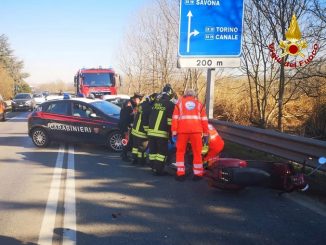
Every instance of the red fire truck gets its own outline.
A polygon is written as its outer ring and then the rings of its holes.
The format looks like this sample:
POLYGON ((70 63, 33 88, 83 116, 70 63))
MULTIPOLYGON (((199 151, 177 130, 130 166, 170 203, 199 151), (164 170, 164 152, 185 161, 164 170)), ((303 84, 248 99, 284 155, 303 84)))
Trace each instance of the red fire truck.
POLYGON ((95 98, 102 98, 103 95, 109 95, 109 94, 113 95, 117 94, 116 84, 119 77, 112 68, 103 68, 84 68, 79 70, 75 76, 74 80, 74 84, 76 89, 76 95, 87 97, 94 95, 95 98))

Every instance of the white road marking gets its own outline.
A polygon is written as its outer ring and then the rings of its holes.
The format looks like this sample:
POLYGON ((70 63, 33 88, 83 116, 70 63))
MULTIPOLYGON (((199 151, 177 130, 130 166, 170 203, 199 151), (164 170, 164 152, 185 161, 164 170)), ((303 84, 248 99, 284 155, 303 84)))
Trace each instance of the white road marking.
POLYGON ((74 162, 74 150, 73 146, 69 146, 68 155, 68 162, 66 182, 65 190, 64 211, 65 209, 64 218, 64 222, 63 241, 62 245, 72 245, 76 244, 76 208, 75 189, 75 185, 74 162))
POLYGON ((58 200, 59 196, 61 179, 62 173, 62 169, 64 153, 64 145, 60 145, 55 167, 52 179, 50 190, 47 202, 45 213, 43 219, 39 236, 38 244, 45 245, 49 244, 50 245, 52 244, 53 235, 56 217, 58 200))

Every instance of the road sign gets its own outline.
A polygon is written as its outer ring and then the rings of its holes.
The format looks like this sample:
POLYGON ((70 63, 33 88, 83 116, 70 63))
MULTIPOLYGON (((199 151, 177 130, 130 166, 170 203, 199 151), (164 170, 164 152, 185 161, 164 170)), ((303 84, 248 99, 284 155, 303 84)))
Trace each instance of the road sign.
POLYGON ((239 57, 241 54, 241 46, 243 17, 243 10, 244 0, 180 0, 180 11, 179 34, 179 57, 239 57))
POLYGON ((239 57, 231 58, 214 58, 208 57, 210 58, 192 57, 182 57, 178 59, 178 67, 181 68, 185 67, 190 68, 235 68, 240 66, 240 59, 239 57))

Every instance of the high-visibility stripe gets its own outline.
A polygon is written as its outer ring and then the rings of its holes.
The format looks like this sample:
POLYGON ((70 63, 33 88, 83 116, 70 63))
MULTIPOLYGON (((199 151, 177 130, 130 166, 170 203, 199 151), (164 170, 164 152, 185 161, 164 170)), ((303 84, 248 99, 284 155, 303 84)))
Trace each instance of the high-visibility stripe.
POLYGON ((133 133, 131 134, 137 137, 143 138, 147 138, 147 134, 139 131, 137 131, 133 129, 131 133, 133 133))
POLYGON ((140 125, 142 118, 142 114, 140 114, 140 115, 137 122, 135 130, 138 131, 139 131, 140 125))
POLYGON ((149 160, 155 160, 156 158, 156 154, 149 154, 149 160))
POLYGON ((201 117, 201 120, 206 121, 209 119, 205 116, 206 117, 201 117))
POLYGON ((148 132, 148 136, 152 136, 164 138, 168 138, 168 134, 167 132, 153 129, 149 129, 148 132))
POLYGON ((172 124, 172 119, 171 118, 167 118, 167 124, 170 125, 172 124))
POLYGON ((179 120, 201 120, 201 117, 196 115, 183 115, 179 117, 179 120))
POLYGON ((133 154, 137 154, 138 152, 138 148, 132 148, 132 152, 133 154))
POLYGON ((177 170, 177 176, 181 176, 185 175, 185 168, 183 167, 178 167, 177 170))
POLYGON ((156 160, 161 162, 165 162, 166 158, 166 156, 160 154, 156 154, 156 160))
POLYGON ((210 135, 210 139, 214 139, 220 135, 217 134, 212 134, 214 135, 210 135))
POLYGON ((172 119, 179 119, 179 115, 173 115, 172 119))
POLYGON ((180 167, 184 167, 184 162, 177 162, 176 161, 175 166, 180 167))
POLYGON ((154 128, 155 132, 156 130, 157 132, 160 125, 163 115, 164 111, 159 111, 158 115, 156 119, 156 122, 154 128))
POLYGON ((138 158, 142 158, 143 155, 142 152, 138 152, 137 156, 138 158))
POLYGON ((196 168, 202 168, 203 166, 203 164, 201 163, 199 164, 193 164, 193 167, 196 168))
POLYGON ((199 175, 199 176, 203 175, 203 170, 196 170, 194 169, 193 171, 195 175, 199 175))

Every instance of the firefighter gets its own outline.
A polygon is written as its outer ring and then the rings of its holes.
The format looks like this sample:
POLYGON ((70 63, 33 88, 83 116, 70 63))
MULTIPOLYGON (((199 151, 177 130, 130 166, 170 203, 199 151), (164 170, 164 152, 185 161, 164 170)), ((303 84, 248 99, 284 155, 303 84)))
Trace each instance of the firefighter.
POLYGON ((157 96, 157 93, 154 93, 147 97, 145 101, 141 103, 138 107, 138 109, 133 125, 131 133, 133 138, 133 145, 132 152, 134 160, 133 161, 134 164, 139 163, 145 163, 146 157, 146 151, 148 144, 148 138, 147 134, 149 126, 149 118, 153 104, 157 96))
POLYGON ((219 153, 223 150, 224 146, 224 142, 220 135, 218 133, 216 129, 210 124, 208 124, 208 132, 209 136, 208 138, 207 153, 204 157, 204 166, 205 168, 210 167, 213 163, 213 162, 217 160, 219 156, 219 153))
POLYGON ((171 131, 172 129, 173 140, 176 144, 177 151, 176 152, 176 159, 177 173, 176 180, 181 181, 185 180, 185 168, 184 157, 186 150, 188 142, 190 141, 193 155, 193 174, 194 172, 193 180, 200 180, 203 175, 202 149, 203 140, 206 141, 208 140, 208 118, 207 118, 204 106, 197 100, 195 91, 191 89, 186 90, 184 96, 180 99, 176 105, 173 113, 172 124, 171 131))
POLYGON ((134 97, 133 95, 125 104, 124 103, 120 112, 119 127, 121 134, 123 138, 128 139, 128 141, 127 145, 123 147, 123 151, 122 152, 121 157, 123 161, 131 161, 128 156, 128 151, 132 150, 131 149, 132 143, 132 138, 130 134, 130 130, 132 126, 132 124, 134 120, 134 116, 137 110, 137 107, 141 100, 143 96, 142 95, 138 93, 134 93, 134 97))
POLYGON ((168 84, 163 88, 162 92, 154 103, 152 109, 149 120, 149 127, 148 131, 149 141, 149 155, 150 165, 154 175, 163 175, 165 163, 167 159, 168 153, 168 142, 171 136, 170 131, 172 118, 172 114, 174 109, 174 104, 171 100, 174 94, 173 90, 169 84, 168 84))

